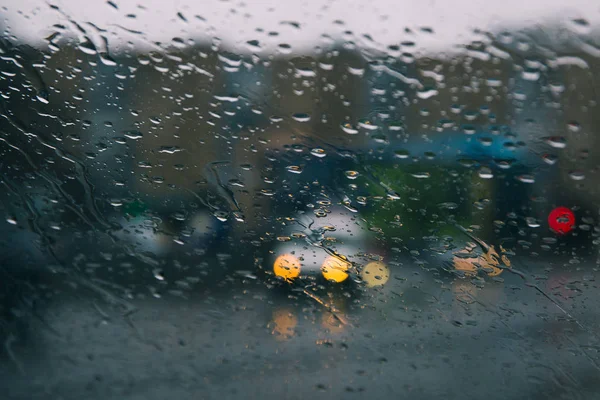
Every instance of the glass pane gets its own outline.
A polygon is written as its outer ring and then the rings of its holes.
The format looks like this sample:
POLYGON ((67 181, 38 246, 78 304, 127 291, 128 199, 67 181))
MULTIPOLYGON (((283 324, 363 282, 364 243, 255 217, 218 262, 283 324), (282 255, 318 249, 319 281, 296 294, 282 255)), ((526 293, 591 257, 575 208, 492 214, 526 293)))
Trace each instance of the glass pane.
POLYGON ((600 347, 597 286, 600 203, 597 73, 600 69, 599 6, 591 1, 452 1, 448 2, 338 1, 75 1, 7 0, 2 7, 0 46, 0 343, 0 391, 10 399, 323 398, 597 399, 600 394, 600 347))

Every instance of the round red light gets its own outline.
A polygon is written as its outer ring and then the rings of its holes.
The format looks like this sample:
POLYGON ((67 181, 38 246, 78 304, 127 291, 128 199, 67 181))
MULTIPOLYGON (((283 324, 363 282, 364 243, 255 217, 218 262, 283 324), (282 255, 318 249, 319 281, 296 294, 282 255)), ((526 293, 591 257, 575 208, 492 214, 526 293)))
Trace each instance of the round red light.
POLYGON ((548 223, 550 228, 556 233, 561 234, 565 234, 572 230, 575 224, 575 215, 569 208, 565 207, 557 207, 551 211, 548 217, 548 223))

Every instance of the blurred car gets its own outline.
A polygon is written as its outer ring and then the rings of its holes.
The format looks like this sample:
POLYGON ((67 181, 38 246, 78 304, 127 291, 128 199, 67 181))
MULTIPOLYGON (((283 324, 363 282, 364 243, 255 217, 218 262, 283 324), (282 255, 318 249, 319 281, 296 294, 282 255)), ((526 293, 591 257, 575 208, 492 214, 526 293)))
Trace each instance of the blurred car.
POLYGON ((332 283, 363 283, 369 287, 385 285, 390 277, 390 270, 383 261, 385 257, 385 251, 382 246, 378 246, 373 235, 356 215, 342 207, 335 205, 325 209, 313 210, 312 215, 304 212, 288 222, 269 251, 268 263, 273 266, 273 274, 289 283, 297 279, 322 280, 332 283))

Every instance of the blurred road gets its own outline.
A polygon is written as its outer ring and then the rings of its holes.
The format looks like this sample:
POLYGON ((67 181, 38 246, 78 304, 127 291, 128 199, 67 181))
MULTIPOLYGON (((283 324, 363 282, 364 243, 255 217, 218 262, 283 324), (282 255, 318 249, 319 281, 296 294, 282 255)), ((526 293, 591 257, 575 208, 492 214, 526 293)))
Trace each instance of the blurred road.
POLYGON ((7 333, 0 365, 0 389, 11 399, 89 399, 122 398, 132 399, 303 398, 434 398, 547 399, 592 399, 600 389, 599 324, 595 314, 598 302, 595 265, 587 263, 576 266, 522 259, 513 265, 551 298, 547 298, 517 275, 504 271, 503 282, 450 279, 448 275, 416 266, 408 260, 392 268, 390 284, 378 289, 322 289, 315 292, 325 302, 338 304, 334 313, 301 291, 302 286, 283 283, 266 284, 245 270, 221 283, 179 283, 180 290, 167 291, 160 299, 143 292, 122 296, 125 291, 114 282, 97 279, 89 280, 41 270, 28 282, 14 282, 11 315, 3 318, 3 328, 7 333))

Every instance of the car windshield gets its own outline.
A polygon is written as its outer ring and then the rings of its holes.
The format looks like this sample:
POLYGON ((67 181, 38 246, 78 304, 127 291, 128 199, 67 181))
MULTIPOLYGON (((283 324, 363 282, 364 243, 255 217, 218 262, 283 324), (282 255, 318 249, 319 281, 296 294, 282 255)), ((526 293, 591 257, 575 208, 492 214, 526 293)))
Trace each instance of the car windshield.
POLYGON ((600 229, 599 120, 600 5, 588 0, 486 1, 259 1, 4 0, 0 16, 0 187, 0 393, 7 399, 353 399, 600 399, 600 324, 598 284, 600 229))

